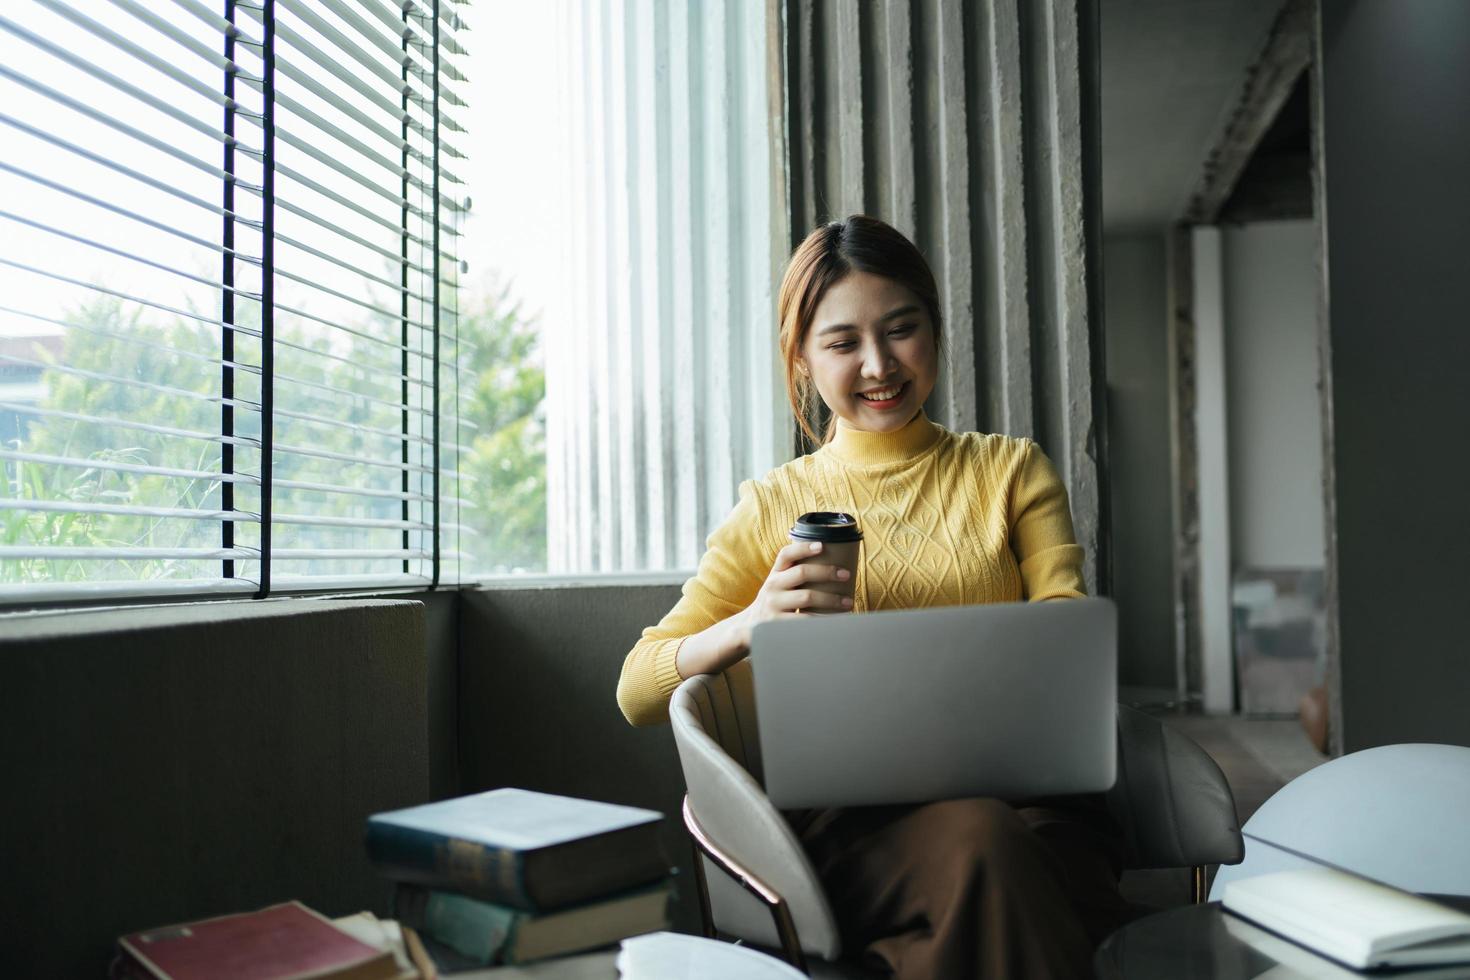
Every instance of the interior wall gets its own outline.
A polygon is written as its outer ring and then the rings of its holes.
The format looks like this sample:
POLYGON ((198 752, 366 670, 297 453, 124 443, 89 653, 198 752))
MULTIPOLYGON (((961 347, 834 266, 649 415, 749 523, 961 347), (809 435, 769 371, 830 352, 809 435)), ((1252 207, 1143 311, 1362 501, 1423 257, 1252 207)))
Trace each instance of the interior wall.
POLYGON ((608 585, 547 588, 504 588, 463 593, 459 752, 463 793, 512 786, 650 808, 665 813, 662 838, 667 859, 678 868, 675 925, 686 930, 697 930, 698 908, 693 886, 690 843, 679 816, 684 784, 669 724, 631 728, 616 704, 615 693, 623 660, 644 628, 657 622, 680 598, 679 584, 608 585))
POLYGON ((1223 244, 1228 450, 1233 568, 1282 569, 1321 568, 1324 562, 1321 405, 1319 391, 1316 231, 1313 221, 1260 222, 1222 229, 1223 244))
POLYGON ((1321 5, 1321 148, 1325 157, 1319 213, 1325 216, 1330 383, 1329 482, 1333 486, 1338 640, 1339 748, 1349 751, 1386 743, 1420 741, 1470 745, 1470 643, 1463 614, 1470 538, 1465 492, 1470 483, 1470 455, 1464 451, 1470 396, 1464 373, 1470 361, 1470 331, 1464 328, 1470 293, 1465 257, 1470 254, 1470 128, 1461 124, 1470 77, 1470 5, 1453 0, 1339 0, 1321 5))
POLYGON ((285 599, 107 610, 7 618, 0 633, 4 673, 0 703, 7 736, 0 743, 5 790, 0 796, 5 882, 0 891, 0 972, 7 976, 103 976, 117 936, 131 931, 297 899, 330 916, 368 909, 386 913, 389 890, 368 865, 361 840, 370 813, 425 801, 431 792, 430 672, 424 604, 418 601, 285 599))
POLYGON ((1119 611, 1119 682, 1124 685, 1173 689, 1176 681, 1173 630, 1171 504, 1165 238, 1162 232, 1111 236, 1104 240, 1103 254, 1113 555, 1113 595, 1119 611))

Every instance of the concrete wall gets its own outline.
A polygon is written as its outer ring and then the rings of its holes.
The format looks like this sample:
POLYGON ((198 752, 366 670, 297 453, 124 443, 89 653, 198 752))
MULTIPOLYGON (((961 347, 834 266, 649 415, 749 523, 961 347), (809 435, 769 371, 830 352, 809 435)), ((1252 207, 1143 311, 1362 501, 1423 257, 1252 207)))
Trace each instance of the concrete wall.
POLYGON ((1321 10, 1321 116, 1326 164, 1320 213, 1325 215, 1331 413, 1329 475, 1333 487, 1339 658, 1341 748, 1349 751, 1390 742, 1435 741, 1470 745, 1470 635, 1464 614, 1470 532, 1466 509, 1470 454, 1465 451, 1470 395, 1464 376, 1470 361, 1470 276, 1466 258, 1470 253, 1470 129, 1462 124, 1470 76, 1470 5, 1451 0, 1335 0, 1321 10))
POLYGON ((1106 507, 1106 449, 1097 255, 1101 226, 1097 188, 1096 0, 943 0, 828 3, 821 0, 778 0, 784 15, 785 128, 777 134, 785 154, 781 185, 792 247, 817 223, 861 211, 883 218, 910 237, 934 266, 946 328, 946 358, 928 408, 933 419, 959 431, 989 431, 1036 438, 1055 463, 1069 491, 1087 582, 1108 589, 1109 540, 1101 518, 1106 507))
POLYGON ((1120 684, 1173 689, 1175 681, 1171 564, 1172 560, 1165 241, 1162 233, 1107 237, 1103 250, 1110 462, 1114 597, 1119 607, 1119 678, 1120 684))
POLYGON ((1223 250, 1231 553, 1233 568, 1321 568, 1324 564, 1321 405, 1319 390, 1316 231, 1312 221, 1282 221, 1251 224, 1222 230, 1223 250))
POLYGON ((102 976, 117 936, 139 929, 297 898, 328 915, 387 908, 388 889, 370 868, 361 847, 365 820, 373 812, 424 801, 431 793, 430 668, 422 602, 285 600, 63 613, 0 622, 0 714, 6 726, 0 754, 6 789, 0 795, 5 881, 0 891, 0 972, 7 976, 102 976))
POLYGON ((662 837, 668 859, 681 869, 674 921, 685 929, 694 929, 698 920, 688 839, 678 815, 684 786, 669 725, 637 729, 629 726, 616 705, 615 690, 623 659, 644 628, 658 621, 680 597, 678 584, 505 589, 464 593, 461 623, 463 642, 460 679, 460 758, 464 793, 508 785, 653 808, 667 814, 662 837))

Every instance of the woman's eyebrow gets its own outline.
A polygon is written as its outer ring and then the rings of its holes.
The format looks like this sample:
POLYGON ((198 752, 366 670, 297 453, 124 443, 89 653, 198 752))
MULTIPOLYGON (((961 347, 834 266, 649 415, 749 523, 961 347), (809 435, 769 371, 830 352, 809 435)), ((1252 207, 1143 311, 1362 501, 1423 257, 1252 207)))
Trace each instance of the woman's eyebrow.
MULTIPOLYGON (((919 308, 913 304, 895 309, 879 317, 879 322, 918 312, 919 308)), ((857 330, 856 325, 845 323, 827 325, 816 331, 816 336, 821 336, 836 332, 857 330)))

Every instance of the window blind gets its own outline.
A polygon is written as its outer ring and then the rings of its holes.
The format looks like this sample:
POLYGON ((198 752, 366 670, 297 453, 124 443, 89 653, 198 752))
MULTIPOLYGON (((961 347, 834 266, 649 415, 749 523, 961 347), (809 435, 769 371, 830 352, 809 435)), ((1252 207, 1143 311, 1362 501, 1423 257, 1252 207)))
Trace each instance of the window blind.
POLYGON ((451 0, 265 0, 259 3, 30 0, 0 9, 0 354, 0 597, 92 593, 238 592, 434 583, 455 575, 459 529, 457 240, 464 199, 452 134, 463 132, 458 14, 451 0))

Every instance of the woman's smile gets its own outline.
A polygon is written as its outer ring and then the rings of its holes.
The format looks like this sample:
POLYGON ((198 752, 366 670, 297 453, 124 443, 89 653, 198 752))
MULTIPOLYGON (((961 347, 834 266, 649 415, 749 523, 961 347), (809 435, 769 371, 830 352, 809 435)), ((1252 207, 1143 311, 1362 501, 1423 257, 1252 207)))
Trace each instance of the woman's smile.
POLYGON ((868 407, 882 411, 890 411, 901 406, 911 386, 909 382, 905 381, 897 384, 890 384, 886 386, 857 393, 857 397, 866 403, 868 407))

